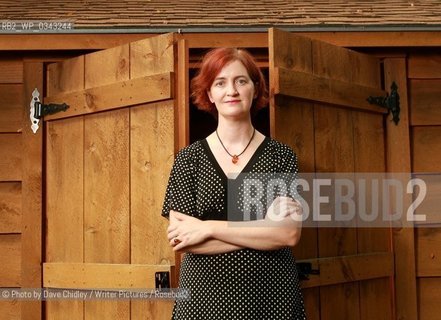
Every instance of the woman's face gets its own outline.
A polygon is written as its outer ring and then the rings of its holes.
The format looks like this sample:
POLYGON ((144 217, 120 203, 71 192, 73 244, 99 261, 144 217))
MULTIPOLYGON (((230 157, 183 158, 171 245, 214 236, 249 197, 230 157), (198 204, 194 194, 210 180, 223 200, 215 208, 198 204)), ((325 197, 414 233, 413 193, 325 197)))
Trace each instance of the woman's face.
POLYGON ((249 113, 253 100, 256 96, 255 87, 244 65, 240 61, 236 60, 229 63, 219 72, 207 93, 211 102, 215 104, 220 116, 229 117, 238 117, 249 116, 249 113))

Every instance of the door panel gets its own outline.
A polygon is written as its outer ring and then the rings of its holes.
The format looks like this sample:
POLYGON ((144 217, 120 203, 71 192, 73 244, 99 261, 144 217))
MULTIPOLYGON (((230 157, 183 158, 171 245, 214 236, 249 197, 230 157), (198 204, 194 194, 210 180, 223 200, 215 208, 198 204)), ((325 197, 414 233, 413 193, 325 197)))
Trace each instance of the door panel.
MULTIPOLYGON (((385 110, 366 103, 367 96, 387 95, 381 88, 381 72, 380 63, 376 58, 332 45, 271 28, 269 36, 270 78, 271 101, 270 106, 271 136, 289 145, 298 153, 300 171, 305 173, 347 173, 353 180, 358 174, 370 172, 386 172, 385 147, 385 110)), ((393 319, 393 290, 391 286, 393 274, 393 255, 390 248, 391 230, 387 228, 356 228, 356 220, 349 225, 343 224, 337 227, 303 228, 301 242, 292 250, 297 259, 310 261, 320 271, 320 275, 311 275, 310 279, 302 282, 308 319, 393 319)), ((334 215, 334 210, 328 207, 324 213, 334 215)), ((304 199, 310 203, 313 199, 304 199)))
MULTIPOLYGON (((176 36, 168 34, 89 54, 48 66, 47 75, 47 96, 44 102, 65 103, 71 106, 67 111, 46 117, 46 190, 46 246, 43 281, 45 287, 62 288, 154 289, 155 271, 171 272, 175 259, 166 239, 167 221, 160 216, 163 197, 175 150, 174 87, 176 36)), ((172 301, 111 300, 107 301, 47 301, 46 319, 166 319, 170 317, 172 301)))

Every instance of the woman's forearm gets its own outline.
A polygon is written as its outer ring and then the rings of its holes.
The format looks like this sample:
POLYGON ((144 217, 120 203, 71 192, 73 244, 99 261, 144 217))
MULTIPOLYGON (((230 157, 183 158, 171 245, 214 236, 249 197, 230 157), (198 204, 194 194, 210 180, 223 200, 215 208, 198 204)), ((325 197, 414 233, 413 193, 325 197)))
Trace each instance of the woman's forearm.
POLYGON ((226 253, 238 250, 245 248, 240 246, 239 246, 223 241, 216 239, 210 239, 198 244, 184 248, 183 251, 197 254, 210 255, 217 254, 226 253))
POLYGON ((227 241, 233 245, 240 247, 245 247, 258 250, 274 250, 289 246, 295 246, 299 241, 301 233, 301 223, 294 222, 289 216, 276 223, 271 223, 266 220, 262 220, 249 222, 207 221, 210 237, 222 241, 227 241))

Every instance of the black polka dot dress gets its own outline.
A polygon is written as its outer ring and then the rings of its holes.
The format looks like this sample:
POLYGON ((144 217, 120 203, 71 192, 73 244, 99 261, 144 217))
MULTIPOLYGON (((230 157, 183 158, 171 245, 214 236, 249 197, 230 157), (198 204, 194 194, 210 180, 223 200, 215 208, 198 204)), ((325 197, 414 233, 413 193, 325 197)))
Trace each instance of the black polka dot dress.
MULTIPOLYGON (((272 251, 263 251, 251 249, 244 249, 222 254, 205 255, 189 253, 185 254, 181 265, 179 287, 189 290, 191 299, 176 300, 172 319, 179 320, 240 320, 272 320, 295 320, 306 319, 294 258, 289 247, 272 251)), ((200 140, 181 150, 178 154, 172 169, 165 197, 162 215, 168 217, 170 210, 175 210, 205 220, 227 220, 227 178, 214 157, 206 140, 200 140)), ((243 172, 257 173, 272 172, 297 172, 297 158, 289 147, 270 138, 265 138, 243 170, 243 172)))

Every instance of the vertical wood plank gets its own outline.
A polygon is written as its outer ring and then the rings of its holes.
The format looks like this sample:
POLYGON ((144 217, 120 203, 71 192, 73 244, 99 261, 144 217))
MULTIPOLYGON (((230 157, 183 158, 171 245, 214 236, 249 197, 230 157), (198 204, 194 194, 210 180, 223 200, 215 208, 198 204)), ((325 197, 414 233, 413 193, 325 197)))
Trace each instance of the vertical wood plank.
POLYGON ((441 141, 440 137, 441 133, 441 126, 426 126, 422 127, 412 127, 412 168, 413 172, 440 172, 441 152, 441 141))
POLYGON ((88 54, 84 56, 85 75, 85 89, 94 87, 107 85, 116 82, 124 81, 129 79, 130 69, 130 60, 129 45, 125 45, 109 49, 88 54))
MULTIPOLYGON (((27 95, 23 94, 23 84, 0 84, 0 111, 1 115, 0 120, 0 133, 6 133, 21 132, 23 127, 30 123, 29 116, 29 108, 23 108, 24 102, 27 98, 29 102, 31 95, 27 95), (23 112, 25 112, 28 117, 26 121, 23 121, 23 112)), ((26 106, 29 106, 29 103, 26 103, 26 106)))
MULTIPOLYGON (((130 172, 131 178, 130 200, 131 206, 131 262, 139 264, 174 264, 175 258, 166 238, 166 229, 169 223, 160 214, 167 181, 174 157, 174 100, 170 100, 155 104, 139 106, 131 109, 131 148, 130 152, 131 164, 130 172)), ((139 319, 168 319, 171 315, 171 303, 163 301, 148 302, 140 301, 132 301, 132 319, 139 319)))
POLYGON ((23 62, 21 59, 13 58, 2 58, 2 61, 0 61, 0 84, 11 83, 23 83, 23 75, 24 71, 23 62))
MULTIPOLYGON (((173 160, 176 118, 175 113, 188 120, 183 113, 184 104, 177 104, 173 100, 136 107, 131 109, 130 119, 131 123, 131 188, 130 192, 131 204, 131 263, 166 264, 174 264, 176 260, 166 240, 166 234, 167 220, 160 216, 166 184, 173 160)), ((165 72, 176 72, 175 51, 175 34, 167 34, 130 43, 130 78, 135 78, 165 72)), ((131 319, 169 319, 171 315, 172 303, 164 301, 131 301, 131 319)), ((182 86, 189 84, 185 82, 185 76, 188 72, 184 63, 179 71, 182 79, 174 83, 182 90, 182 86)), ((182 52, 181 62, 188 58, 188 52, 182 52)), ((182 91, 177 94, 182 99, 182 91)), ((181 140, 186 135, 181 135, 181 140)))
MULTIPOLYGON (((85 258, 83 262, 130 263, 130 218, 129 189, 130 179, 129 174, 130 160, 129 156, 130 136, 130 118, 128 109, 123 109, 108 112, 89 115, 85 117, 85 174, 84 178, 85 194, 84 236, 85 242, 85 258)), ((130 79, 130 45, 121 46, 85 55, 84 85, 86 89, 97 86, 101 86, 130 79)), ((85 306, 85 319, 130 319, 130 301, 86 301, 85 306)))
POLYGON ((170 33, 130 43, 130 78, 132 79, 136 78, 160 73, 175 72, 174 64, 175 58, 175 51, 174 47, 175 41, 175 34, 170 33))
POLYGON ((49 96, 55 95, 60 93, 64 93, 73 92, 79 90, 84 89, 84 56, 80 56, 75 58, 69 59, 62 62, 50 64, 47 69, 46 95, 49 96))
MULTIPOLYGON (((22 252, 21 269, 22 287, 27 288, 42 288, 42 256, 43 240, 42 236, 43 210, 42 200, 43 196, 43 178, 42 174, 43 166, 43 136, 44 124, 41 123, 39 131, 34 134, 30 127, 28 104, 24 104, 22 137, 23 157, 22 200, 22 252)), ((43 63, 31 63, 25 62, 24 67, 24 97, 32 97, 32 91, 36 88, 43 93, 43 63)), ((22 307, 21 313, 23 319, 41 319, 42 313, 42 305, 41 301, 27 301, 21 303, 22 307)))
MULTIPOLYGON (((83 262, 84 249, 83 232, 83 203, 84 199, 83 182, 83 155, 84 123, 83 116, 45 123, 47 128, 46 143, 46 154, 47 162, 46 185, 46 262, 83 262)), ((83 320, 83 301, 46 301, 46 313, 47 319, 66 319, 83 320)))
POLYGON ((2 234, 0 237, 0 255, 2 258, 2 266, 0 269, 0 287, 21 287, 21 261, 22 257, 21 244, 21 234, 2 234))
MULTIPOLYGON (((129 155, 129 109, 122 109, 109 112, 90 115, 85 118, 85 131, 84 188, 84 262, 109 263, 130 263, 130 242, 129 171, 130 162, 129 155)), ((126 301, 86 301, 85 306, 85 319, 125 319, 130 317, 130 303, 126 301)))
POLYGON ((21 233, 22 229, 22 187, 20 182, 0 182, 0 234, 5 233, 21 233))
POLYGON ((435 278, 418 278, 418 295, 420 304, 418 310, 418 318, 414 319, 425 320, 439 320, 439 315, 440 305, 439 298, 441 295, 441 277, 435 278))
MULTIPOLYGON (((397 84, 400 97, 400 104, 401 112, 399 125, 395 125, 392 121, 387 121, 387 141, 386 145, 387 167, 387 172, 411 172, 410 151, 409 126, 408 111, 406 61, 402 58, 389 58, 384 60, 385 86, 389 89, 393 81, 397 84)), ((393 243, 395 255, 395 279, 396 319, 405 320, 417 319, 418 315, 417 310, 416 279, 415 263, 414 234, 413 228, 402 228, 393 230, 393 243)))
POLYGON ((22 181, 22 136, 19 132, 14 134, 0 134, 0 150, 2 150, 2 155, 0 158, 0 181, 22 181), (12 167, 11 164, 15 164, 12 167))

